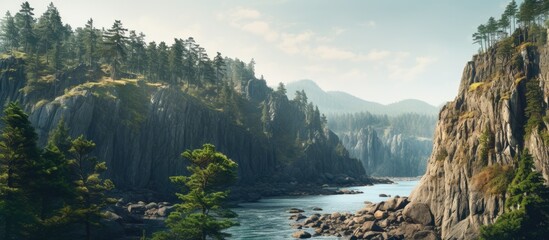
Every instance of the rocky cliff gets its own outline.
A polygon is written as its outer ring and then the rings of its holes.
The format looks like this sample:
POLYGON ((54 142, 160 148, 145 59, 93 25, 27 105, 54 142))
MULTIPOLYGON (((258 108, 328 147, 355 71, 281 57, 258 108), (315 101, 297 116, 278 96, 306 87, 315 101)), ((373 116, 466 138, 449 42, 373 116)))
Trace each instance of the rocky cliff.
POLYGON ((391 131, 381 131, 371 127, 367 127, 357 131, 347 132, 338 132, 343 144, 348 150, 351 156, 361 160, 368 174, 375 176, 409 177, 422 175, 425 171, 428 157, 431 153, 432 143, 431 139, 427 138, 391 133, 391 131))
POLYGON ((29 84, 23 59, 11 57, 0 60, 0 105, 4 105, 9 101, 19 101, 30 114, 30 118, 38 133, 41 143, 44 144, 49 133, 63 117, 70 130, 70 135, 75 136, 82 134, 98 144, 94 154, 107 163, 108 168, 107 177, 113 180, 118 189, 148 189, 164 193, 171 189, 168 177, 185 173, 185 164, 180 155, 183 150, 201 147, 203 143, 211 143, 239 164, 239 184, 253 184, 257 181, 291 181, 287 178, 290 174, 295 182, 330 182, 324 174, 349 176, 356 179, 364 175, 364 170, 358 161, 350 158, 338 149, 339 139, 328 129, 309 136, 302 148, 291 148, 296 154, 289 153, 290 147, 282 144, 288 142, 294 145, 296 132, 303 131, 304 114, 293 108, 285 96, 274 97, 275 93, 261 80, 251 79, 241 99, 249 99, 244 105, 254 109, 263 104, 271 107, 269 125, 272 129, 270 134, 258 133, 255 128, 236 122, 227 111, 216 109, 206 104, 208 100, 200 99, 183 91, 179 88, 137 79, 113 80, 101 79, 100 69, 90 70, 82 65, 65 72, 42 77, 29 84))
POLYGON ((350 156, 357 158, 362 162, 368 174, 376 176, 405 177, 413 177, 422 175, 425 171, 427 162, 432 150, 432 139, 437 118, 433 115, 425 115, 414 113, 410 113, 393 116, 381 115, 376 115, 366 112, 361 112, 352 114, 332 115, 328 116, 329 127, 339 136, 344 146, 348 149, 350 156))
POLYGON ((433 149, 425 174, 411 196, 411 201, 427 203, 435 216, 435 224, 440 227, 443 239, 475 239, 481 225, 493 223, 498 215, 502 213, 505 200, 505 189, 509 179, 505 174, 514 169, 514 159, 523 148, 528 148, 534 157, 537 170, 543 173, 544 179, 548 179, 549 170, 547 129, 549 123, 546 117, 549 89, 546 83, 549 76, 549 50, 546 46, 538 47, 518 42, 516 48, 509 54, 498 52, 497 47, 491 48, 485 53, 474 56, 465 66, 457 97, 442 108, 436 128, 433 149))

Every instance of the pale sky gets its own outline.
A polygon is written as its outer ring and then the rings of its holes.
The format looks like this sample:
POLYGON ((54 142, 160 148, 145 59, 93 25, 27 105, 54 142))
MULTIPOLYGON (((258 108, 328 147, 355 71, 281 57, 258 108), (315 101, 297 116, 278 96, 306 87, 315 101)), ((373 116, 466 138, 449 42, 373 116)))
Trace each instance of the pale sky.
MULTIPOLYGON (((146 41, 166 41, 170 46, 174 37, 186 39, 191 36, 213 57, 219 50, 223 55, 249 62, 254 57, 256 64, 256 77, 264 76, 270 86, 304 79, 314 80, 323 90, 344 91, 366 100, 387 104, 409 98, 419 99, 435 105, 452 100, 456 94, 463 68, 479 48, 472 44, 471 37, 479 24, 486 22, 490 15, 499 18, 508 0, 292 0, 206 0, 202 1, 172 0, 137 1, 133 0, 53 0, 54 5, 59 9, 64 23, 68 23, 74 28, 83 26, 89 18, 93 18, 96 26, 110 28, 115 20, 121 20, 125 27, 146 34, 146 41)), ((15 14, 23 1, 0 0, 0 12, 10 11, 15 14)), ((30 0, 31 7, 35 8, 35 16, 39 17, 45 10, 50 1, 30 0)))

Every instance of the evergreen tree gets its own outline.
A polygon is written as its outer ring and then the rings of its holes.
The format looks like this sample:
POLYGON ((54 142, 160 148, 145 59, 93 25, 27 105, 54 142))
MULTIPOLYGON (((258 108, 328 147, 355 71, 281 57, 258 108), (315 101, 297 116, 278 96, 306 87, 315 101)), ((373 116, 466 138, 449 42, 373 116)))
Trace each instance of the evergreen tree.
POLYGON ((98 42, 98 35, 97 31, 94 26, 92 17, 87 22, 84 29, 84 35, 83 39, 84 41, 85 59, 87 60, 87 64, 90 66, 94 65, 96 61, 96 54, 98 42))
POLYGON ((284 95, 285 96, 287 92, 287 91, 284 84, 281 82, 280 82, 277 88, 276 92, 280 94, 280 95, 284 95))
POLYGON ((156 43, 154 41, 149 43, 146 50, 147 54, 147 77, 151 80, 158 80, 158 52, 156 43))
POLYGON ((176 176, 170 178, 172 182, 179 184, 185 184, 187 194, 179 193, 176 194, 183 202, 176 205, 176 211, 170 214, 166 222, 167 226, 169 230, 154 235, 154 239, 177 239, 181 240, 186 239, 222 239, 229 235, 221 231, 236 224, 227 218, 236 216, 230 210, 223 208, 223 204, 229 192, 226 188, 236 181, 236 174, 237 164, 222 153, 216 151, 214 146, 210 144, 204 144, 202 149, 188 150, 181 155, 189 160, 190 164, 187 168, 191 176, 176 176))
POLYGON ((36 145, 37 136, 26 115, 17 103, 10 102, 5 109, 2 119, 4 127, 1 134, 0 150, 0 233, 2 238, 7 240, 29 238, 33 230, 32 227, 37 225, 36 211, 38 207, 34 201, 33 197, 37 196, 36 191, 41 181, 45 180, 38 177, 39 175, 37 166, 40 160, 40 153, 36 145))
POLYGON ((105 196, 105 192, 114 189, 114 185, 110 179, 101 179, 100 174, 107 170, 106 162, 99 162, 97 158, 89 156, 95 147, 95 143, 86 139, 82 136, 73 140, 70 152, 74 158, 70 161, 75 174, 76 196, 77 203, 73 211, 79 221, 85 225, 86 240, 90 240, 92 234, 91 229, 93 225, 97 225, 99 221, 103 216, 100 211, 104 206, 113 201, 105 196))
POLYGON ((544 185, 544 180, 540 173, 536 172, 534 166, 532 157, 526 148, 521 155, 515 175, 514 179, 507 189, 508 198, 505 204, 505 213, 498 217, 496 221, 493 225, 485 226, 481 227, 481 235, 480 239, 492 240, 511 239, 544 239, 549 233, 549 188, 544 185))
POLYGON ((5 16, 0 27, 0 41, 2 44, 2 49, 7 50, 15 49, 15 48, 19 47, 19 35, 18 31, 19 31, 15 23, 15 19, 8 10, 5 16))
POLYGON ((124 35, 127 29, 123 28, 122 24, 120 20, 116 20, 111 28, 107 30, 106 34, 104 37, 104 48, 105 54, 111 66, 111 79, 115 80, 119 79, 120 71, 126 58, 127 54, 126 44, 127 42, 127 37, 124 35))
POLYGON ((34 8, 31 8, 29 2, 22 3, 20 11, 16 14, 15 18, 15 22, 19 31, 20 40, 22 44, 24 52, 30 52, 30 49, 34 48, 36 41, 36 37, 34 32, 33 27, 35 23, 34 14, 33 12, 34 8))
POLYGON ((145 69, 146 61, 145 43, 144 40, 145 35, 141 32, 138 36, 134 30, 130 31, 129 41, 128 46, 129 44, 128 59, 128 66, 129 70, 138 73, 143 73, 145 69))
POLYGON ((516 23, 516 16, 518 11, 518 7, 515 1, 516 0, 512 0, 506 7, 504 14, 510 21, 510 35, 514 31, 516 23))
POLYGON ((55 54, 55 53, 59 51, 60 46, 63 39, 65 30, 59 13, 56 7, 51 2, 46 11, 38 20, 38 22, 35 26, 35 32, 38 40, 40 52, 46 55, 46 64, 50 63, 49 62, 50 56, 50 51, 54 53, 54 54, 51 54, 53 58, 54 68, 59 70, 60 66, 58 66, 60 54, 55 54))
POLYGON ((223 81, 224 76, 225 78, 226 72, 225 74, 226 66, 225 62, 220 52, 217 52, 217 54, 214 58, 214 60, 213 62, 215 71, 216 81, 219 82, 223 81))
POLYGON ((184 44, 182 39, 178 39, 176 38, 170 49, 169 58, 169 72, 171 73, 170 82, 174 84, 178 83, 181 81, 179 80, 183 78, 183 52, 184 44))
POLYGON ((157 75, 160 81, 168 82, 169 80, 169 51, 168 47, 165 42, 164 43, 163 41, 159 43, 157 51, 158 56, 157 61, 157 75))

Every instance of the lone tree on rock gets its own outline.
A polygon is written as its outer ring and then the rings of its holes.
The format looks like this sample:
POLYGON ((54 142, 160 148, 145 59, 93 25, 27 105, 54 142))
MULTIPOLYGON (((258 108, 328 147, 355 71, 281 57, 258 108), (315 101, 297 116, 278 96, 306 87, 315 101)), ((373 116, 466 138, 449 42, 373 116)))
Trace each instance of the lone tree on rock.
POLYGON ((181 155, 188 160, 190 164, 187 168, 191 176, 174 176, 170 178, 173 183, 179 184, 183 184, 186 194, 175 193, 183 202, 179 204, 175 205, 176 210, 169 215, 166 224, 169 229, 166 231, 154 234, 154 240, 175 239, 181 240, 188 239, 204 239, 208 238, 221 239, 230 235, 221 231, 237 224, 229 219, 236 217, 236 214, 229 210, 224 208, 223 204, 229 193, 226 189, 236 181, 236 174, 237 164, 222 153, 215 151, 214 145, 208 144, 204 144, 202 149, 188 150, 181 155))

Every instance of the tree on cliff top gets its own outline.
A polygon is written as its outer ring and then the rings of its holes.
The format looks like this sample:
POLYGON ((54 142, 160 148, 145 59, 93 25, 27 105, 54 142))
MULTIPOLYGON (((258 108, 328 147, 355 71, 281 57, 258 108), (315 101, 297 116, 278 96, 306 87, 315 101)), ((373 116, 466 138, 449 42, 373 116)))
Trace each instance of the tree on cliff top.
POLYGON ((544 185, 544 181, 540 173, 535 171, 532 158, 527 149, 523 153, 518 163, 518 167, 513 180, 507 191, 508 197, 505 206, 506 206, 505 213, 498 217, 497 221, 492 225, 482 227, 480 239, 492 240, 511 239, 542 239, 549 234, 549 188, 544 185))
POLYGON ((236 174, 237 164, 222 153, 215 151, 215 147, 210 144, 204 144, 202 149, 188 150, 181 155, 191 163, 187 168, 191 175, 189 176, 175 176, 170 178, 173 183, 180 184, 184 184, 184 190, 188 193, 184 194, 180 193, 175 194, 184 202, 176 205, 176 211, 170 214, 165 223, 170 230, 154 234, 154 239, 176 239, 180 240, 185 239, 204 239, 208 238, 221 239, 229 235, 221 231, 237 224, 229 219, 237 215, 227 209, 223 208, 223 204, 230 191, 225 189, 236 181, 236 174))
POLYGON ((127 37, 125 36, 125 32, 129 29, 123 28, 121 20, 115 20, 113 25, 105 34, 104 49, 106 55, 110 61, 111 67, 111 76, 113 80, 119 79, 119 73, 120 69, 124 62, 127 55, 126 45, 127 41, 127 37))

